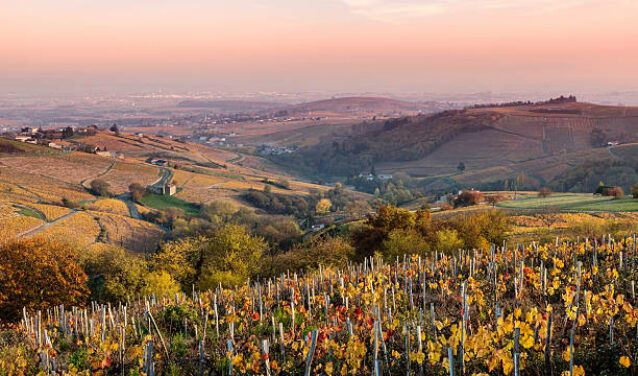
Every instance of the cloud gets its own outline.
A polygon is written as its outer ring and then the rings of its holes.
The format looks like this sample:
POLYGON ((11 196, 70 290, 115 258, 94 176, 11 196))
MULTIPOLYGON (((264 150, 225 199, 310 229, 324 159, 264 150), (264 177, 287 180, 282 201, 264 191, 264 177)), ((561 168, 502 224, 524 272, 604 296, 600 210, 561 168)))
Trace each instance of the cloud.
POLYGON ((522 9, 536 12, 541 11, 553 11, 559 9, 575 7, 593 3, 599 3, 605 1, 608 5, 634 3, 635 0, 566 0, 559 1, 555 0, 341 0, 353 13, 368 18, 379 21, 398 21, 406 19, 414 19, 449 13, 504 10, 513 9, 522 9))

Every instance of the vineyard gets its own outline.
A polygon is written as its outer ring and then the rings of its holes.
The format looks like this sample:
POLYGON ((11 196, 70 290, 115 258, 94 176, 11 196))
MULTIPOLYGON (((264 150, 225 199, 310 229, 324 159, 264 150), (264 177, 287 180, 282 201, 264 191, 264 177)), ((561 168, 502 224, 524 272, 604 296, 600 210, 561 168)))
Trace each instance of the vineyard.
POLYGON ((95 242, 100 232, 100 227, 92 215, 85 212, 77 212, 69 217, 62 220, 43 230, 36 236, 63 242, 73 242, 74 245, 81 246, 86 246, 95 242))
POLYGON ((41 176, 68 183, 77 184, 84 180, 95 176, 105 170, 111 163, 107 160, 102 160, 90 155, 84 155, 80 153, 73 153, 43 157, 38 156, 12 157, 2 158, 2 163, 21 173, 26 173, 41 176))
POLYGON ((121 215, 104 212, 99 212, 89 211, 88 213, 98 218, 101 225, 105 231, 104 238, 100 240, 106 243, 123 246, 124 248, 139 251, 150 251, 155 250, 165 232, 158 226, 152 223, 136 219, 131 218, 125 215, 121 215))
POLYGON ((109 170, 106 174, 101 176, 100 178, 110 184, 110 190, 115 194, 120 194, 128 191, 128 186, 133 183, 138 183, 144 186, 151 184, 158 180, 160 177, 158 169, 155 167, 142 164, 115 163, 112 169, 109 170))
POLYGON ((44 311, 24 311, 20 324, 0 337, 0 374, 48 373, 153 375, 168 374, 212 375, 409 375, 636 375, 638 324, 635 291, 635 237, 616 239, 605 236, 593 240, 581 239, 523 246, 508 244, 486 250, 465 250, 447 254, 435 253, 427 258, 407 257, 389 262, 376 258, 339 269, 325 267, 310 273, 285 273, 275 279, 254 280, 242 286, 198 292, 132 297, 116 305, 89 304, 85 307, 53 307, 44 311))
POLYGON ((117 199, 105 198, 107 199, 100 199, 86 205, 87 209, 95 211, 103 212, 125 216, 129 216, 129 210, 125 203, 117 199))

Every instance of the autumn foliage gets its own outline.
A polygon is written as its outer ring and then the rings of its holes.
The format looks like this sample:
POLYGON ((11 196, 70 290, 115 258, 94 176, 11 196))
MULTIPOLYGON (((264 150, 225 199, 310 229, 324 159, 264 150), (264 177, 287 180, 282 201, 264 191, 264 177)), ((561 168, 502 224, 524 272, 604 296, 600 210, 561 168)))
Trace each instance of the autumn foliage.
POLYGON ((16 319, 24 307, 32 309, 43 309, 61 304, 72 305, 82 305, 88 292, 86 287, 87 277, 77 262, 77 258, 75 252, 67 246, 60 243, 41 239, 34 239, 15 242, 0 246, 0 321, 12 321, 16 319))

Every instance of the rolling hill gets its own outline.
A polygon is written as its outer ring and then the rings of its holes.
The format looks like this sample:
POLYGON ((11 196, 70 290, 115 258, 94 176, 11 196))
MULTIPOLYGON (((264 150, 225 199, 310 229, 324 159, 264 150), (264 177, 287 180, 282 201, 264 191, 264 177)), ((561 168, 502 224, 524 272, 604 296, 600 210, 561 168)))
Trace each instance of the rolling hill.
MULTIPOLYGON (((114 157, 76 151, 66 151, 0 138, 0 242, 18 238, 41 236, 57 239, 71 239, 81 247, 98 247, 104 244, 120 245, 134 251, 153 250, 163 238, 167 229, 143 218, 145 213, 172 208, 182 210, 189 214, 197 214, 201 205, 220 200, 233 202, 238 206, 256 209, 242 196, 252 188, 262 192, 266 187, 275 194, 286 196, 306 196, 312 191, 327 191, 328 187, 292 180, 283 175, 275 174, 233 163, 240 158, 237 154, 193 143, 158 136, 98 131, 95 135, 74 137, 57 143, 66 146, 81 144, 98 146, 102 150, 108 150, 114 157), (173 196, 150 195, 138 203, 133 203, 128 196, 129 185, 136 182, 143 186, 169 181, 177 186, 177 193, 173 196), (99 197, 92 192, 90 183, 98 178, 108 184, 112 198, 99 197), (272 183, 287 180, 287 188, 272 183), (160 159, 166 162, 148 163, 149 158, 160 159)), ((256 157, 246 156, 257 165, 256 157)))
POLYGON ((342 178, 369 172, 374 167, 377 173, 393 174, 400 171, 422 179, 433 187, 442 188, 459 184, 484 184, 513 178, 522 173, 527 174, 530 187, 548 184, 565 172, 588 162, 598 162, 604 165, 623 164, 633 166, 635 159, 631 158, 630 143, 638 141, 638 107, 604 106, 567 100, 556 100, 531 104, 494 105, 440 112, 435 114, 398 117, 393 119, 360 123, 313 146, 302 148, 292 155, 276 157, 277 161, 310 176, 316 174, 329 178, 342 178), (610 140, 621 144, 608 151, 607 145, 610 140), (464 162, 465 170, 457 170, 460 162, 464 162))
POLYGON ((425 106, 422 103, 405 101, 382 97, 342 97, 297 104, 281 108, 291 113, 386 113, 415 113, 422 110, 425 106))

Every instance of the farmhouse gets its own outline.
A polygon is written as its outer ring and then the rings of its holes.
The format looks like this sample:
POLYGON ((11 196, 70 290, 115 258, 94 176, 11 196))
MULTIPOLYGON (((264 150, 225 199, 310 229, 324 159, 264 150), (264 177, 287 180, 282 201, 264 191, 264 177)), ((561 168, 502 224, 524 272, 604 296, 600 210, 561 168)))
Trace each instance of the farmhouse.
POLYGON ((147 190, 148 189, 154 193, 160 195, 171 196, 177 193, 177 188, 175 184, 166 184, 164 185, 152 185, 147 187, 147 190))
POLYGON ((168 166, 168 162, 166 160, 156 159, 149 159, 145 162, 150 163, 159 166, 168 166))
POLYGON ((99 150, 95 152, 95 154, 100 156, 107 157, 115 158, 124 159, 124 155, 125 154, 116 152, 108 151, 99 151, 99 150))

